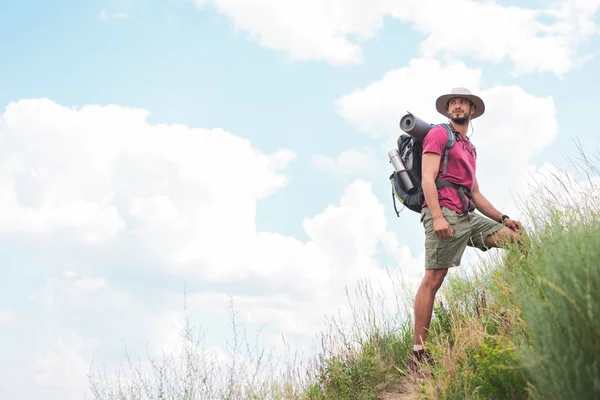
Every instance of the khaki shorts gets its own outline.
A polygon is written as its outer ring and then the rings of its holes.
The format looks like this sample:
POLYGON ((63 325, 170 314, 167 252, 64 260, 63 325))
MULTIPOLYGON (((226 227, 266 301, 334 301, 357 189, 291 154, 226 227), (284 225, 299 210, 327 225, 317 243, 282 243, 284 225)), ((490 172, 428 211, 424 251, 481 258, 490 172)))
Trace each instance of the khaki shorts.
POLYGON ((421 213, 421 221, 425 230, 425 269, 446 269, 452 267, 459 266, 461 261, 462 256, 467 246, 477 248, 484 252, 488 250, 484 243, 485 238, 489 235, 495 233, 505 226, 504 225, 478 214, 472 212, 463 215, 442 206, 442 214, 453 230, 453 236, 448 238, 440 238, 434 233, 433 224, 433 219, 429 207, 424 207, 421 213))

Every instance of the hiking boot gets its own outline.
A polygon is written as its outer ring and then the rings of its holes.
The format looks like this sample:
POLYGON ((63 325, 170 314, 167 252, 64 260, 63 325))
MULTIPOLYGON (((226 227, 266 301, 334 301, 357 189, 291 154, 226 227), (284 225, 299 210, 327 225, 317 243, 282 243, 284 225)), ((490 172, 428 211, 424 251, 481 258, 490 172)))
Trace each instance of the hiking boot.
POLYGON ((418 372, 420 365, 426 364, 433 367, 433 361, 429 352, 424 349, 419 350, 413 350, 412 355, 409 361, 409 365, 408 366, 410 371, 414 372, 418 372))

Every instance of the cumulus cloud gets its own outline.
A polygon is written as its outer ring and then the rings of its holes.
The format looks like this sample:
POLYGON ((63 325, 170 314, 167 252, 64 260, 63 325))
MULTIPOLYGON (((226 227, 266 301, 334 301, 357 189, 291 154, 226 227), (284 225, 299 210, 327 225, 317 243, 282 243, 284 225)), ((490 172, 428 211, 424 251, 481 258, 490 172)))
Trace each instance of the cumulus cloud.
POLYGON ((293 152, 283 150, 272 155, 265 155, 254 149, 248 141, 221 130, 190 129, 184 126, 152 125, 146 124, 147 112, 114 106, 87 106, 77 109, 64 107, 47 100, 24 100, 9 105, 0 118, 0 134, 2 138, 0 185, 1 229, 4 233, 19 232, 50 234, 61 232, 76 235, 78 240, 106 241, 117 236, 128 227, 132 231, 144 227, 183 234, 190 230, 207 235, 237 235, 253 229, 254 207, 257 201, 286 185, 288 179, 277 171, 293 159, 293 152))
MULTIPOLYGON (((325 212, 304 222, 304 227, 311 240, 307 243, 275 233, 257 232, 255 225, 256 203, 287 184, 288 178, 279 172, 293 160, 294 154, 288 150, 281 150, 272 155, 266 155, 253 148, 249 142, 222 130, 193 129, 183 126, 149 125, 146 111, 115 107, 85 106, 78 110, 61 106, 47 100, 27 100, 9 105, 0 120, 3 144, 1 160, 3 205, 0 216, 4 233, 22 232, 49 237, 54 234, 71 235, 73 243, 85 243, 91 237, 99 244, 132 239, 137 251, 149 251, 167 264, 166 268, 218 280, 274 277, 288 277, 294 282, 301 273, 309 287, 322 281, 325 274, 335 275, 333 264, 347 273, 376 266, 375 244, 386 232, 383 207, 371 191, 370 183, 358 180, 348 187, 339 206, 329 205, 325 212)), ((88 280, 77 285, 88 290, 100 290, 104 285, 103 280, 88 280)), ((78 271, 70 271, 67 276, 76 277, 78 271)))
POLYGON ((294 159, 295 154, 285 148, 268 155, 253 147, 250 142, 220 129, 198 129, 180 125, 149 125, 147 111, 116 106, 65 107, 48 100, 30 99, 10 104, 0 116, 0 216, 1 236, 13 238, 33 253, 51 248, 57 257, 26 265, 29 271, 43 273, 50 278, 29 297, 36 310, 18 329, 33 332, 44 330, 46 338, 27 352, 29 359, 37 360, 36 381, 40 386, 79 390, 83 384, 81 372, 92 358, 98 363, 116 364, 123 359, 123 341, 138 356, 144 357, 146 339, 155 355, 160 347, 172 348, 181 325, 174 318, 181 306, 183 283, 188 281, 188 293, 202 305, 195 317, 206 321, 213 345, 222 345, 223 331, 228 330, 225 299, 230 292, 241 307, 243 321, 255 327, 269 323, 273 342, 283 334, 305 344, 322 328, 323 317, 346 305, 345 285, 352 287, 361 277, 389 281, 382 259, 383 255, 394 261, 388 266, 412 282, 422 274, 422 255, 414 256, 387 227, 384 209, 367 180, 353 180, 335 204, 324 205, 323 211, 302 221, 307 241, 273 232, 258 232, 255 222, 257 202, 284 188, 290 179, 282 172, 294 159), (70 378, 79 386, 75 388, 65 386, 70 378))
POLYGON ((393 148, 401 131, 399 127, 400 118, 408 111, 430 123, 446 122, 445 117, 435 111, 435 100, 440 94, 449 92, 452 87, 463 86, 482 97, 486 104, 486 114, 474 121, 471 139, 478 149, 478 180, 482 191, 496 207, 515 216, 518 211, 517 195, 526 189, 525 182, 527 173, 533 166, 532 159, 551 144, 557 137, 558 125, 553 98, 531 95, 518 86, 493 86, 489 88, 482 88, 482 71, 475 68, 470 68, 459 62, 444 64, 439 61, 430 59, 412 59, 408 66, 387 72, 380 80, 341 97, 336 103, 339 113, 350 123, 374 139, 385 140, 386 146, 393 148))
MULTIPOLYGON (((263 289, 268 289, 271 294, 291 292, 303 299, 314 299, 319 291, 335 291, 334 286, 339 288, 361 277, 380 273, 381 262, 379 258, 378 245, 386 241, 390 254, 395 255, 399 254, 398 244, 391 241, 386 222, 384 207, 372 192, 370 183, 362 180, 356 180, 347 187, 341 198, 339 205, 328 205, 322 213, 304 220, 303 226, 309 240, 304 242, 292 237, 270 232, 257 232, 256 235, 244 237, 243 242, 237 245, 238 251, 209 252, 206 247, 192 239, 183 246, 188 257, 185 264, 177 258, 178 265, 185 265, 185 274, 198 275, 218 281, 247 280, 260 283, 263 289)), ((415 259, 403 252, 403 258, 397 258, 398 265, 410 272, 415 270, 415 259)), ((214 239, 209 244, 213 247, 229 247, 231 243, 214 239)))
POLYGON ((600 207, 600 157, 587 154, 583 148, 583 157, 574 160, 574 168, 568 169, 560 169, 551 163, 546 163, 536 168, 531 168, 526 178, 526 189, 522 197, 523 204, 528 210, 527 217, 531 225, 542 226, 555 216, 554 211, 563 212, 562 219, 567 222, 595 219, 599 218, 598 211, 600 207))
POLYGON ((4 324, 8 324, 14 322, 16 318, 16 314, 13 310, 6 308, 0 308, 0 325, 4 324))
POLYGON ((585 44, 587 39, 599 32, 595 17, 600 1, 557 0, 543 10, 518 6, 506 6, 494 1, 457 0, 452 2, 440 2, 436 0, 413 0, 402 2, 379 0, 368 2, 357 0, 308 1, 288 0, 196 0, 197 6, 202 7, 209 2, 232 20, 236 31, 247 32, 251 38, 266 47, 286 52, 290 58, 298 60, 319 59, 335 64, 360 63, 363 57, 361 44, 374 37, 383 26, 383 18, 391 17, 408 24, 425 36, 420 48, 421 55, 426 57, 441 56, 455 57, 471 56, 478 60, 495 63, 510 61, 516 74, 546 71, 561 75, 575 68, 590 57, 589 53, 580 53, 579 46, 585 44), (460 20, 461 24, 454 24, 449 31, 448 22, 460 20))
POLYGON ((315 166, 339 177, 365 177, 377 171, 377 149, 365 146, 364 147, 351 149, 341 152, 338 156, 334 157, 322 155, 314 155, 312 161, 315 166))
POLYGON ((90 351, 95 345, 95 341, 85 340, 75 333, 63 337, 62 335, 58 337, 52 349, 38 354, 36 358, 35 383, 41 386, 50 387, 57 389, 63 389, 64 398, 75 399, 81 398, 81 393, 86 392, 87 382, 87 376, 90 364, 86 358, 89 357, 90 351))
POLYGON ((111 20, 123 20, 129 18, 128 14, 122 12, 118 12, 110 13, 105 9, 103 9, 99 14, 100 17, 103 21, 108 22, 111 20))
POLYGON ((371 83, 367 87, 356 90, 343 96, 336 101, 336 107, 339 113, 350 123, 374 139, 387 138, 390 144, 395 144, 400 133, 399 122, 401 117, 408 111, 429 122, 433 123, 444 118, 437 113, 434 106, 436 98, 444 91, 449 91, 451 87, 462 86, 469 88, 473 92, 479 92, 482 75, 481 70, 474 68, 469 68, 460 62, 444 65, 438 60, 423 58, 410 60, 407 66, 389 71, 378 81, 371 83))

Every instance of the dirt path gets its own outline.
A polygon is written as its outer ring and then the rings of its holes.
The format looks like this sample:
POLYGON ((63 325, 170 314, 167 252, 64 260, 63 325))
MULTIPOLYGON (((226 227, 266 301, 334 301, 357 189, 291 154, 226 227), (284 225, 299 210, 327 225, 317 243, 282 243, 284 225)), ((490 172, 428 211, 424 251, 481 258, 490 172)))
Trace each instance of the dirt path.
POLYGON ((407 375, 402 382, 391 387, 379 397, 382 400, 413 400, 417 398, 419 387, 419 381, 415 375, 407 375))

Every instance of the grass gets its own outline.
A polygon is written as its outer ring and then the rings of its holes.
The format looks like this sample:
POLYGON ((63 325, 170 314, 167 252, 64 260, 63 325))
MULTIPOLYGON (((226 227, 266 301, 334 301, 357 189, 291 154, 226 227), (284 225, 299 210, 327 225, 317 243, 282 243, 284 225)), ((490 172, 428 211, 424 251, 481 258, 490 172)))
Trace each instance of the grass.
POLYGON ((228 360, 222 360, 203 347, 202 336, 196 334, 188 319, 177 356, 165 355, 161 361, 151 359, 148 367, 130 362, 114 378, 100 372, 90 375, 90 386, 96 399, 406 399, 600 399, 600 195, 597 164, 583 156, 578 162, 588 179, 579 187, 564 173, 553 174, 552 180, 533 190, 534 196, 524 201, 528 230, 526 258, 517 248, 509 248, 491 260, 478 264, 469 275, 458 269, 449 275, 438 294, 428 341, 435 363, 429 376, 418 380, 407 373, 406 363, 413 346, 412 301, 415 292, 396 277, 390 276, 396 295, 391 303, 364 280, 352 296, 348 295, 352 317, 347 325, 334 317, 329 320, 329 329, 320 335, 320 348, 307 365, 299 363, 292 357, 278 361, 257 343, 251 346, 237 322, 232 308, 233 333, 228 360), (402 393, 407 381, 417 388, 412 394, 402 393))

